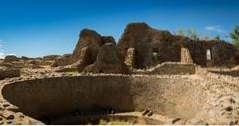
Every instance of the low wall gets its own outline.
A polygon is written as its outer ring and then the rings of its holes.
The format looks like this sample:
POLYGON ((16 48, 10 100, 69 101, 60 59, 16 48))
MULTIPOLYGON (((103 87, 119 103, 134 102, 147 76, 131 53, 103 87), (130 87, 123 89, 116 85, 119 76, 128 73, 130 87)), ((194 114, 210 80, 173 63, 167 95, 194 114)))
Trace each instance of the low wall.
POLYGON ((200 81, 193 81, 188 78, 179 76, 139 76, 141 75, 133 76, 108 75, 84 76, 69 77, 59 77, 24 81, 5 85, 2 90, 3 97, 13 104, 19 107, 20 110, 29 115, 37 118, 45 116, 53 116, 62 115, 66 113, 77 111, 86 112, 95 112, 104 109, 112 109, 119 112, 126 111, 141 111, 148 108, 157 113, 163 114, 174 117, 179 117, 192 118, 202 107, 205 102, 205 95, 199 85, 200 81))
POLYGON ((141 74, 152 74, 169 75, 180 75, 191 74, 195 74, 195 67, 197 67, 193 64, 186 64, 178 62, 165 62, 163 63, 158 65, 152 68, 145 70, 146 71, 140 70, 139 70, 134 73, 141 74))
MULTIPOLYGON (((212 81, 217 80, 223 82, 234 84, 239 84, 239 77, 237 76, 230 75, 230 72, 226 73, 225 71, 225 73, 221 72, 215 72, 209 71, 205 69, 198 67, 196 69, 196 74, 200 75, 200 76, 210 80, 212 81)), ((237 71, 236 73, 238 73, 237 71)))

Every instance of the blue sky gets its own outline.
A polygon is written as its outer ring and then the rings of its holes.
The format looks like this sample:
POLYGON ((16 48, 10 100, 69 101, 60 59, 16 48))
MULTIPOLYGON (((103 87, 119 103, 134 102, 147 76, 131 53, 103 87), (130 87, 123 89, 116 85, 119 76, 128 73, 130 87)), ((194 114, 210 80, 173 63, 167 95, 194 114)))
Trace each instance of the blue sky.
POLYGON ((158 29, 166 29, 172 32, 181 29, 187 29, 192 28, 196 29, 201 37, 206 36, 213 37, 218 34, 222 36, 225 39, 230 40, 226 37, 235 25, 239 23, 239 0, 0 0, 0 57, 9 54, 15 54, 18 56, 27 56, 34 57, 52 54, 58 54, 71 53, 78 39, 79 33, 83 28, 88 28, 93 29, 103 35, 112 35, 117 40, 118 40, 127 24, 131 22, 146 22, 151 26, 158 29))

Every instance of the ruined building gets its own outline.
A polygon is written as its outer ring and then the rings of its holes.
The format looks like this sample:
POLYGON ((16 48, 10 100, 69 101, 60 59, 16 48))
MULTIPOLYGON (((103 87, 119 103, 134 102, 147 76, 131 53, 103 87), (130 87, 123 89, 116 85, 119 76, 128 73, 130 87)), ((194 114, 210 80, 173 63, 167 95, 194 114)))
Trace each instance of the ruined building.
POLYGON ((111 121, 115 121, 123 120, 130 124, 189 124, 206 125, 208 124, 239 125, 239 67, 228 68, 224 69, 223 66, 233 66, 239 64, 238 51, 234 46, 226 42, 213 40, 209 41, 195 40, 182 36, 172 35, 170 32, 153 29, 144 23, 130 23, 126 28, 119 42, 115 42, 114 38, 110 36, 103 36, 95 31, 87 29, 82 30, 75 48, 72 54, 66 54, 62 56, 54 55, 49 55, 42 58, 20 58, 13 56, 9 56, 4 60, 0 62, 0 88, 1 92, 0 97, 0 124, 101 124, 102 120, 111 121))
MULTIPOLYGON (((154 29, 144 23, 132 23, 127 25, 117 45, 113 37, 108 37, 102 36, 93 30, 85 29, 81 31, 79 40, 72 54, 69 58, 64 56, 58 59, 55 64, 62 64, 63 66, 68 65, 72 65, 67 67, 78 69, 79 72, 82 72, 87 67, 88 72, 90 67, 87 66, 95 64, 100 51, 103 45, 104 47, 106 43, 111 43, 116 53, 117 57, 117 62, 122 62, 120 66, 125 66, 126 65, 130 68, 141 68, 139 69, 149 68, 161 63, 166 62, 173 62, 194 63, 203 67, 210 66, 231 66, 239 64, 239 54, 236 48, 231 44, 226 42, 213 40, 208 41, 202 40, 193 40, 187 37, 175 35, 172 35, 171 32, 154 29), (181 56, 185 55, 186 57, 181 56)), ((109 53, 103 53, 106 55, 109 53)), ((109 56, 105 56, 109 58, 109 56)))

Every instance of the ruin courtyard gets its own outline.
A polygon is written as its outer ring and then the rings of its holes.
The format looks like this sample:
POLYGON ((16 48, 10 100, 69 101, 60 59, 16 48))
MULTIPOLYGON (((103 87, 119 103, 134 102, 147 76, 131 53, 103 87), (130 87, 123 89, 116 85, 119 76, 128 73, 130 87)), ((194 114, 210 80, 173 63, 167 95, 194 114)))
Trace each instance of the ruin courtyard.
POLYGON ((239 120, 239 51, 235 46, 227 42, 219 40, 196 40, 180 35, 175 35, 167 31, 155 29, 144 23, 130 23, 126 27, 118 42, 111 36, 104 36, 91 29, 85 29, 81 30, 78 41, 72 53, 61 55, 50 55, 37 58, 23 57, 17 57, 13 55, 6 56, 5 59, 0 60, 0 86, 1 90, 0 101, 0 124, 77 124, 110 124, 115 121, 118 124, 189 124, 212 125, 216 124, 227 125, 237 125, 239 120))

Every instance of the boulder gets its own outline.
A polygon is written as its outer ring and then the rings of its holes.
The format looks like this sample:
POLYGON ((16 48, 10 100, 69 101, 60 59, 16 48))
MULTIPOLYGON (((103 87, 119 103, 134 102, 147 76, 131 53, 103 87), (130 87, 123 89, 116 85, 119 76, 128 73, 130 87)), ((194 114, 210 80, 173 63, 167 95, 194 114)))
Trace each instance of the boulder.
POLYGON ((84 70, 84 72, 97 73, 118 73, 125 74, 129 73, 129 69, 127 67, 121 59, 117 49, 115 45, 111 43, 105 43, 100 49, 100 50, 95 63, 86 67, 84 70))

